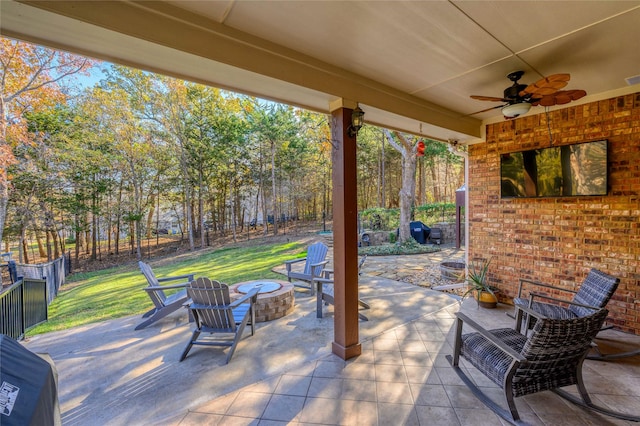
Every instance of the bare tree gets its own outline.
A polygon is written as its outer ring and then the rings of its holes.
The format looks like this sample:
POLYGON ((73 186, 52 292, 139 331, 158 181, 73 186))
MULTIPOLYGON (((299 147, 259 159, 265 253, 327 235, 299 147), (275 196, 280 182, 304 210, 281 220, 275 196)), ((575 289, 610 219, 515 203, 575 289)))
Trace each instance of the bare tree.
POLYGON ((384 129, 385 134, 390 145, 402 155, 402 186, 399 194, 400 202, 399 241, 401 243, 411 239, 410 228, 411 215, 415 192, 415 175, 417 159, 416 152, 417 143, 419 139, 415 137, 411 140, 398 132, 394 131, 393 133, 386 129, 384 129))

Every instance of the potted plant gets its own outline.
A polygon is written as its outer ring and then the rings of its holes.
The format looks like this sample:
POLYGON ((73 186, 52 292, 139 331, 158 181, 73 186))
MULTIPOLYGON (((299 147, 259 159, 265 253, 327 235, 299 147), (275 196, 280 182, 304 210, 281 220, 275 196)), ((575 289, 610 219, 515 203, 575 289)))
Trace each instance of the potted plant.
POLYGON ((479 263, 475 262, 472 262, 467 277, 468 288, 462 297, 463 299, 470 294, 474 294, 479 307, 481 306, 485 308, 495 308, 497 305, 497 300, 496 293, 498 289, 488 284, 487 277, 489 266, 491 262, 490 258, 479 263))

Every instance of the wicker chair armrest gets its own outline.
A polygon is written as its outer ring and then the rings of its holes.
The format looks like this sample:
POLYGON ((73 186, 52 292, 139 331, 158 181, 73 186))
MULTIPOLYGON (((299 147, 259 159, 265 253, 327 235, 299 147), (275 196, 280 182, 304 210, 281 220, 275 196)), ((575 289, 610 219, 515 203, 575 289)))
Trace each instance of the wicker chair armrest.
POLYGON ((173 276, 158 278, 158 282, 165 282, 186 279, 190 282, 194 280, 194 278, 195 274, 184 274, 186 275, 173 276))
POLYGON ((179 284, 162 286, 149 286, 144 288, 145 291, 149 292, 166 291, 164 290, 174 289, 185 288, 188 283, 183 283, 179 284))
POLYGON ((553 289, 574 294, 576 293, 576 291, 548 284, 527 279, 520 279, 520 282, 518 290, 518 298, 522 297, 522 291, 525 284, 535 285, 534 286, 546 288, 553 289))
POLYGON ((588 305, 578 303, 564 299, 557 298, 543 293, 535 292, 530 293, 530 307, 532 302, 533 303, 535 298, 539 298, 563 303, 570 305, 591 309, 596 310, 602 309, 600 307, 596 307, 588 305))
MULTIPOLYGON (((493 345, 512 358, 517 361, 522 362, 526 361, 526 358, 512 348, 507 345, 503 342, 497 339, 495 335, 494 335, 464 314, 458 311, 456 314, 458 320, 471 327, 486 339, 493 345)), ((461 336, 456 335, 456 340, 460 339, 461 336)), ((459 327, 459 330, 462 330, 462 327, 459 327)))

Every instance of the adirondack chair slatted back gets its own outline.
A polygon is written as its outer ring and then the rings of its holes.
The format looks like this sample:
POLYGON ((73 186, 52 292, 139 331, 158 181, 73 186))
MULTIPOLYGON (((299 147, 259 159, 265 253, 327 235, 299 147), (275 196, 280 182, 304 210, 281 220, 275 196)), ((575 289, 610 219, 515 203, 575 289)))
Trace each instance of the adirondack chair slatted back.
MULTIPOLYGON (((573 298, 573 302, 598 308, 604 308, 612 297, 617 288, 620 281, 618 278, 609 275, 596 269, 591 269, 578 291, 573 298)), ((577 316, 586 316, 594 311, 580 306, 570 305, 569 310, 577 316)))
POLYGON ((221 331, 236 332, 236 323, 233 314, 232 309, 223 309, 231 303, 228 285, 205 277, 201 277, 196 280, 191 282, 187 287, 187 294, 194 304, 221 308, 219 309, 204 308, 195 310, 197 320, 205 327, 221 331))
MULTIPOLYGON (((159 287, 160 283, 149 265, 139 260, 139 267, 142 273, 145 277, 150 287, 159 287)), ((159 290, 157 291, 149 292, 149 296, 153 302, 156 308, 160 308, 165 307, 166 295, 163 291, 159 290)))
POLYGON ((320 242, 316 242, 308 247, 307 252, 307 258, 304 269, 304 274, 309 275, 320 276, 321 273, 324 266, 317 266, 312 268, 311 265, 320 263, 320 262, 324 261, 328 252, 328 247, 324 243, 320 242))
POLYGON ((523 346, 521 354, 528 360, 519 366, 512 380, 512 386, 515 397, 532 393, 576 384, 578 367, 591 346, 591 342, 599 331, 609 312, 605 308, 595 312, 591 311, 591 315, 569 319, 545 319, 537 321, 532 334, 523 346))

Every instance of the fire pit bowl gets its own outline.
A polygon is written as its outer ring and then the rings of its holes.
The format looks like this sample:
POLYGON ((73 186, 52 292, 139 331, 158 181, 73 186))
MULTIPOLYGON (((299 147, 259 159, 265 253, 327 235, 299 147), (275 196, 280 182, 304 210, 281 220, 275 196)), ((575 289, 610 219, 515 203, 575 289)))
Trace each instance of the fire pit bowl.
POLYGON ((461 262, 442 262, 440 265, 441 278, 447 280, 451 281, 458 282, 464 281, 465 267, 465 263, 461 262))

